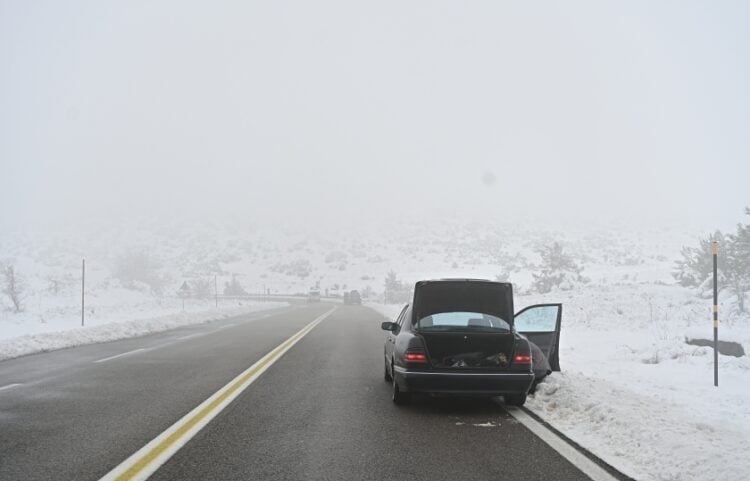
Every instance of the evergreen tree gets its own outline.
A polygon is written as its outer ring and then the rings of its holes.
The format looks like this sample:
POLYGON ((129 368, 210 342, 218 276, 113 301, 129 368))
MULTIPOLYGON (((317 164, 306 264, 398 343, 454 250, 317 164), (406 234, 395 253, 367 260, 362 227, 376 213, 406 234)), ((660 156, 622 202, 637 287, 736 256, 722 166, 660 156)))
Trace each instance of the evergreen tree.
POLYGON ((395 271, 391 270, 386 276, 384 285, 385 289, 384 296, 386 303, 399 303, 408 302, 411 295, 411 289, 398 280, 395 271))
MULTIPOLYGON (((736 233, 727 236, 728 240, 725 250, 726 252, 726 265, 725 272, 726 282, 729 289, 737 298, 737 310, 742 313, 746 312, 746 297, 749 290, 750 292, 750 225, 740 223, 737 227, 736 233)), ((746 214, 750 216, 750 208, 746 208, 746 214)))
MULTIPOLYGON (((739 223, 735 233, 724 235, 719 231, 699 241, 699 245, 695 247, 682 247, 681 258, 676 261, 673 276, 680 284, 686 287, 696 287, 703 296, 710 296, 712 292, 713 274, 713 257, 711 245, 712 241, 718 241, 720 246, 717 262, 718 285, 720 290, 727 289, 736 297, 737 309, 741 314, 747 312, 747 295, 750 290, 750 225, 739 223)), ((750 208, 745 208, 745 214, 750 215, 750 208)))
POLYGON ((699 240, 699 247, 694 247, 684 246, 681 251, 682 258, 675 261, 675 269, 672 275, 678 281, 680 285, 687 287, 696 287, 705 290, 708 282, 712 281, 713 271, 713 258, 711 246, 713 241, 718 241, 721 247, 718 262, 719 279, 723 282, 727 256, 726 251, 726 241, 725 236, 718 230, 713 234, 699 240))
POLYGON ((540 272, 532 274, 534 280, 532 284, 532 288, 539 293, 548 293, 555 287, 565 290, 572 289, 575 284, 588 281, 581 275, 583 268, 576 263, 573 257, 565 252, 563 246, 558 241, 537 250, 541 257, 540 272))
POLYGON ((236 274, 233 274, 231 282, 226 282, 224 289, 224 295, 235 296, 242 296, 247 295, 247 293, 240 283, 236 274))

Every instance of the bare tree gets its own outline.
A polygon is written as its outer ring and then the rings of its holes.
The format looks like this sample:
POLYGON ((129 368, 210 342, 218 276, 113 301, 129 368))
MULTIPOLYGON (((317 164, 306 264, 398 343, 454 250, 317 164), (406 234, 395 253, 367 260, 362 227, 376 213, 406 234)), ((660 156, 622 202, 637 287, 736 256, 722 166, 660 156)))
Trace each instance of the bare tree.
POLYGON ((15 270, 13 264, 3 265, 2 270, 4 276, 3 293, 6 294, 13 304, 16 313, 23 311, 23 300, 25 296, 25 284, 22 278, 15 270))

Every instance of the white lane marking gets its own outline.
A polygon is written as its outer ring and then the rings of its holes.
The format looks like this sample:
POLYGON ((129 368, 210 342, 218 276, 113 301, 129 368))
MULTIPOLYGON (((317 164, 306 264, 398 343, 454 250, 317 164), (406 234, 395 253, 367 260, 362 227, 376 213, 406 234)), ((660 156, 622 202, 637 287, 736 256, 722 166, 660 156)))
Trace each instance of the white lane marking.
POLYGON ((215 332, 231 327, 235 326, 238 324, 231 323, 229 324, 225 324, 217 327, 211 331, 209 332, 215 332))
POLYGON ((208 334, 209 333, 194 333, 192 334, 176 338, 179 340, 184 340, 196 337, 201 336, 208 334))
POLYGON ((264 356, 203 402, 103 477, 100 481, 145 480, 170 458, 255 381, 260 376, 300 340, 338 308, 334 307, 318 317, 264 356))
MULTIPOLYGON (((185 340, 193 338, 207 335, 221 330, 226 328, 233 327, 239 325, 238 323, 230 323, 218 327, 210 331, 204 332, 195 333, 176 338, 176 340, 185 340)), ((265 316, 251 319, 245 323, 251 323, 249 322, 263 318, 271 316, 266 314, 265 316)))
POLYGON ((580 452, 521 409, 516 407, 507 406, 505 409, 519 422, 541 439, 581 471, 594 481, 619 481, 615 477, 580 452))
POLYGON ((10 384, 0 387, 0 391, 6 390, 9 389, 23 385, 20 383, 13 383, 11 384, 10 384))
POLYGON ((123 353, 116 355, 93 361, 95 363, 99 363, 104 362, 115 359, 132 354, 145 350, 145 348, 140 348, 134 350, 123 353))

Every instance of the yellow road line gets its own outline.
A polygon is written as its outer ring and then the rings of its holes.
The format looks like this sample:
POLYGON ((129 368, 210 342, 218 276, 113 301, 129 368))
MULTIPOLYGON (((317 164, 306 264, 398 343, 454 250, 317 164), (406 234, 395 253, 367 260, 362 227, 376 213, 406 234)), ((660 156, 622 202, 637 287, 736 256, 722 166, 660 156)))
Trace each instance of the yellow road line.
POLYGON ((145 480, 152 474, 240 394, 269 367, 286 353, 295 344, 337 309, 334 307, 311 322, 306 326, 274 349, 170 427, 103 477, 100 481, 124 481, 145 480))

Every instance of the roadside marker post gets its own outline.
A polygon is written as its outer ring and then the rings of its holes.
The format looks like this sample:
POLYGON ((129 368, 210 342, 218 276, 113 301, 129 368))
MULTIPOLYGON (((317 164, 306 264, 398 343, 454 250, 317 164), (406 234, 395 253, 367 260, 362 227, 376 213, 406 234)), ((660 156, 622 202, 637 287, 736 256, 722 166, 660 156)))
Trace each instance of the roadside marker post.
POLYGON ((714 346, 714 386, 718 387, 718 323, 719 325, 718 316, 718 284, 717 275, 718 265, 719 241, 713 241, 712 244, 713 266, 713 324, 714 346))
POLYGON ((82 260, 82 279, 81 302, 81 326, 84 327, 85 321, 84 323, 85 317, 85 257, 82 260))
POLYGON ((182 301, 182 309, 184 312, 185 308, 185 298, 189 296, 190 294, 190 287, 187 282, 188 281, 184 281, 178 292, 179 297, 181 297, 182 301))

